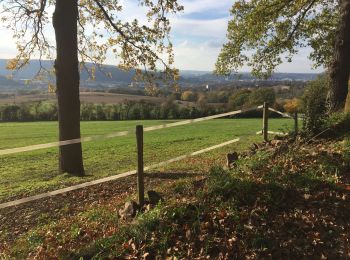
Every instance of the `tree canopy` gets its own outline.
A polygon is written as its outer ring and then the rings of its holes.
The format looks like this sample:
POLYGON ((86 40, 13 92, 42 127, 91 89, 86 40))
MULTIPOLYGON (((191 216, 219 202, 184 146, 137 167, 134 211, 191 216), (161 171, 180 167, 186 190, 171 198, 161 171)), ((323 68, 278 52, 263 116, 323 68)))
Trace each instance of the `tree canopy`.
MULTIPOLYGON (((78 26, 78 52, 81 65, 89 61, 95 63, 96 67, 89 71, 92 79, 94 75, 93 70, 105 61, 107 54, 113 54, 120 68, 127 70, 137 68, 138 72, 155 71, 160 68, 166 73, 161 75, 174 76, 174 71, 170 66, 173 62, 172 45, 169 38, 170 22, 166 15, 183 10, 176 0, 142 0, 136 1, 145 11, 145 22, 141 22, 136 19, 132 20, 120 19, 123 9, 122 1, 116 0, 78 0, 79 11, 78 26)), ((8 28, 14 31, 14 38, 17 44, 18 54, 8 65, 9 69, 19 69, 28 63, 30 58, 36 57, 40 59, 55 59, 55 46, 49 33, 52 26, 51 19, 52 11, 56 1, 52 0, 29 1, 25 0, 0 0, 1 6, 1 20, 8 28)), ((160 74, 148 74, 148 79, 152 76, 160 74)))
POLYGON ((251 67, 254 75, 261 77, 266 77, 270 75, 278 65, 285 61, 291 62, 293 57, 301 47, 312 47, 312 51, 309 58, 314 62, 315 67, 323 65, 327 67, 332 57, 333 43, 339 19, 339 14, 338 1, 316 0, 253 0, 249 1, 245 0, 238 0, 233 6, 231 10, 232 19, 229 23, 228 27, 227 42, 223 47, 216 64, 216 72, 223 74, 227 74, 232 71, 236 71, 242 66, 247 65, 251 67))
MULTIPOLYGON (((178 5, 177 0, 140 0, 136 2, 145 10, 146 22, 140 22, 136 19, 130 21, 126 19, 122 20, 119 15, 123 8, 122 1, 114 0, 42 0, 38 1, 28 0, 0 0, 2 18, 2 22, 14 31, 14 37, 17 42, 18 56, 7 65, 9 69, 19 69, 27 64, 31 58, 38 56, 40 60, 44 58, 51 59, 55 57, 54 69, 46 72, 56 74, 56 90, 58 105, 59 139, 61 141, 80 139, 80 108, 79 87, 80 83, 79 64, 88 70, 84 65, 87 60, 99 65, 106 60, 107 54, 111 51, 119 63, 119 67, 126 70, 136 69, 136 75, 146 75, 150 81, 159 76, 169 82, 169 78, 175 82, 178 73, 169 66, 173 63, 172 45, 169 39, 170 23, 166 15, 182 10, 182 6, 178 5), (56 44, 52 43, 49 25, 54 29, 56 44), (163 74, 156 73, 159 65, 163 66, 163 74)), ((84 172, 81 142, 73 144, 59 146, 59 171, 81 176, 84 172)), ((89 73, 94 79, 94 66, 89 73)))

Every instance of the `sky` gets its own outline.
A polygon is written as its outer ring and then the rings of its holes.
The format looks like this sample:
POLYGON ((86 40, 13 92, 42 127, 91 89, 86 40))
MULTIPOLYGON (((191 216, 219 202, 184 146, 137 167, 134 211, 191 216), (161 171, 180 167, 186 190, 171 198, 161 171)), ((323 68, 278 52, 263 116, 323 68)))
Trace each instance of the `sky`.
MULTIPOLYGON (((235 0, 178 0, 184 7, 184 11, 171 17, 171 23, 172 29, 171 34, 171 38, 174 45, 175 63, 175 67, 181 70, 189 70, 210 71, 214 70, 215 63, 221 48, 226 39, 226 35, 227 25, 230 18, 229 11, 235 0)), ((306 48, 299 50, 292 63, 284 63, 277 68, 277 72, 295 72, 306 73, 321 72, 322 68, 315 70, 312 69, 312 64, 308 59, 308 55, 311 50, 306 48)), ((16 53, 15 44, 12 39, 11 31, 3 29, 0 22, 0 33, 5 40, 0 40, 0 58, 10 58, 14 57, 16 53)), ((141 20, 144 19, 144 10, 137 6, 136 2, 128 0, 120 0, 128 3, 123 13, 122 18, 127 19, 132 19, 137 18, 141 20)), ((105 62, 109 64, 115 64, 113 57, 109 56, 105 62)), ((249 67, 243 67, 240 71, 249 71, 249 67)), ((47 33, 51 33, 53 37, 53 30, 47 33)))

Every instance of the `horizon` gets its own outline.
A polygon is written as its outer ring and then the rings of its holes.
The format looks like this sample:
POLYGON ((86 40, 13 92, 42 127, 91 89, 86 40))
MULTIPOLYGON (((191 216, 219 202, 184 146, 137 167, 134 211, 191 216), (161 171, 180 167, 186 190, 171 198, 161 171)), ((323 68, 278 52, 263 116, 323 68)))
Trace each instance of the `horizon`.
MULTIPOLYGON (((319 74, 323 73, 323 71, 319 72, 294 72, 280 71, 276 71, 272 73, 272 75, 275 74, 319 74)), ((188 72, 199 73, 203 73, 210 74, 208 73, 214 74, 214 71, 206 70, 185 69, 184 69, 179 69, 180 72, 188 72)), ((242 74, 251 74, 251 72, 249 71, 237 71, 239 72, 234 72, 230 74, 232 75, 244 73, 242 74)), ((102 65, 105 66, 117 67, 117 65, 103 63, 102 65)), ((54 60, 45 59, 41 59, 42 62, 48 61, 52 61, 54 60)), ((39 59, 30 59, 30 61, 39 61, 39 59)), ((1 58, 0 56, 0 60, 9 60, 11 59, 1 58)), ((87 62, 88 64, 92 62, 87 62)), ((25 69, 26 65, 25 67, 22 69, 25 69)), ((126 73, 129 71, 125 71, 126 73)), ((225 75, 220 75, 223 76, 225 75)))
MULTIPOLYGON (((229 0, 223 0, 218 2, 211 0, 181 0, 178 2, 184 6, 184 11, 175 15, 169 15, 172 28, 170 35, 174 48, 175 61, 173 65, 176 68, 183 71, 213 71, 218 56, 222 47, 226 40, 226 33, 228 22, 230 19, 230 9, 235 1, 229 0)), ((275 72, 280 73, 322 73, 324 68, 313 69, 311 61, 308 59, 311 49, 310 47, 300 48, 298 53, 293 57, 293 61, 290 63, 286 61, 282 64, 278 66, 275 72)), ((16 54, 15 43, 12 39, 12 31, 4 28, 3 22, 0 22, 0 32, 7 41, 0 42, 0 59, 12 59, 16 54)), ((138 5, 137 1, 133 0, 123 4, 124 10, 120 14, 120 18, 123 20, 137 19, 141 22, 145 22, 145 18, 143 14, 145 9, 138 5)), ((108 54, 103 65, 117 65, 115 58, 108 54)), ((53 30, 49 24, 46 31, 49 39, 53 42, 54 36, 53 30)), ((244 66, 237 72, 241 73, 250 71, 249 67, 244 66)))

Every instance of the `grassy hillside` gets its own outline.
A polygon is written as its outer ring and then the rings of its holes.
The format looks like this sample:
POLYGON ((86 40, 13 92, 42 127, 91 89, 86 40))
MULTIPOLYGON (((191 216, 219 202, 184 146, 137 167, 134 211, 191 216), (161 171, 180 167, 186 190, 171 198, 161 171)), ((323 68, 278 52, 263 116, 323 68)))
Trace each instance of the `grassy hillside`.
MULTIPOLYGON (((334 140, 324 140, 308 144, 294 144, 290 142, 276 142, 270 146, 263 145, 253 154, 246 153, 232 170, 225 170, 220 167, 211 168, 210 175, 199 181, 193 180, 176 184, 166 191, 166 203, 159 204, 153 209, 137 217, 133 224, 118 224, 118 231, 89 245, 77 250, 71 250, 75 257, 82 256, 86 259, 93 257, 97 259, 114 258, 132 258, 139 259, 146 256, 150 259, 280 259, 346 259, 349 255, 350 205, 349 172, 350 166, 349 159, 350 143, 345 144, 334 140)), ((88 227, 78 224, 76 225, 83 228, 88 227)))
MULTIPOLYGON (((87 176, 83 179, 59 174, 57 168, 58 149, 54 148, 5 156, 0 156, 0 201, 6 201, 12 198, 21 197, 37 193, 41 191, 51 190, 62 187, 124 172, 135 168, 136 164, 135 137, 132 135, 124 137, 85 143, 83 144, 86 173, 87 176)), ((261 119, 219 119, 150 132, 145 134, 145 166, 181 155, 189 153, 242 136, 242 141, 238 144, 229 146, 220 150, 220 155, 238 146, 245 147, 253 141, 261 140, 260 136, 254 134, 261 129, 261 119)), ((0 123, 0 148, 3 149, 50 142, 57 140, 57 123, 53 122, 33 123, 0 123)), ((98 135, 127 130, 133 130, 136 124, 142 124, 146 126, 162 124, 169 121, 123 121, 119 122, 82 122, 82 136, 98 135)), ((203 165, 183 161, 170 165, 168 169, 179 171, 202 170, 203 165)), ((287 130, 292 124, 292 120, 286 119, 270 119, 271 130, 287 130)), ((214 156, 212 160, 208 157, 207 166, 213 164, 218 157, 214 156)), ((225 155, 221 155, 220 159, 224 161, 225 155)), ((204 154, 204 159, 211 155, 204 154)))
POLYGON ((185 164, 176 165, 177 169, 182 168, 182 171, 176 172, 171 168, 146 174, 146 190, 154 189, 163 196, 164 201, 155 205, 149 205, 133 219, 122 219, 116 214, 126 200, 135 199, 135 180, 129 178, 84 191, 77 192, 29 205, 1 211, 0 238, 5 242, 0 245, 0 256, 22 259, 27 257, 42 259, 54 258, 65 259, 261 259, 269 258, 284 259, 345 259, 349 255, 350 175, 350 139, 343 141, 338 139, 318 140, 308 143, 287 139, 283 141, 274 140, 270 143, 262 143, 247 150, 248 144, 236 146, 229 149, 209 153, 204 157, 186 160, 185 164), (233 150, 240 152, 240 158, 233 169, 223 169, 221 159, 226 151, 233 150), (197 164, 197 170, 192 169, 197 164), (12 219, 15 214, 17 220, 12 219))

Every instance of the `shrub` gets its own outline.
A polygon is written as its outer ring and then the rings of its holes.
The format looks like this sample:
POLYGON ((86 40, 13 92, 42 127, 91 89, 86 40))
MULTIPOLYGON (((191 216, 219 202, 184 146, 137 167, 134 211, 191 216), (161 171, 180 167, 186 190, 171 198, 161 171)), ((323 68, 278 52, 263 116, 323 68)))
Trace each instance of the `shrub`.
POLYGON ((249 97, 249 104, 250 106, 255 105, 261 105, 265 102, 266 102, 271 106, 273 106, 275 103, 276 99, 275 92, 273 88, 258 88, 253 90, 249 97))
POLYGON ((337 136, 349 133, 350 131, 350 113, 338 112, 340 113, 334 113, 332 114, 325 120, 324 127, 330 130, 334 136, 337 136))
POLYGON ((304 122, 303 126, 306 133, 309 134, 316 134, 324 130, 324 122, 326 118, 326 102, 328 91, 328 80, 327 76, 323 75, 316 80, 309 82, 301 99, 301 103, 302 111, 304 114, 304 122))
POLYGON ((283 107, 286 112, 291 113, 291 114, 299 111, 300 104, 298 103, 300 103, 298 99, 294 98, 295 99, 287 100, 283 107))
POLYGON ((237 109, 241 108, 248 102, 251 91, 246 89, 244 89, 238 91, 231 96, 230 95, 229 102, 229 107, 232 109, 237 109))
POLYGON ((187 90, 189 91, 184 91, 181 96, 181 100, 185 101, 189 101, 191 102, 196 101, 197 98, 195 93, 191 91, 187 90))

